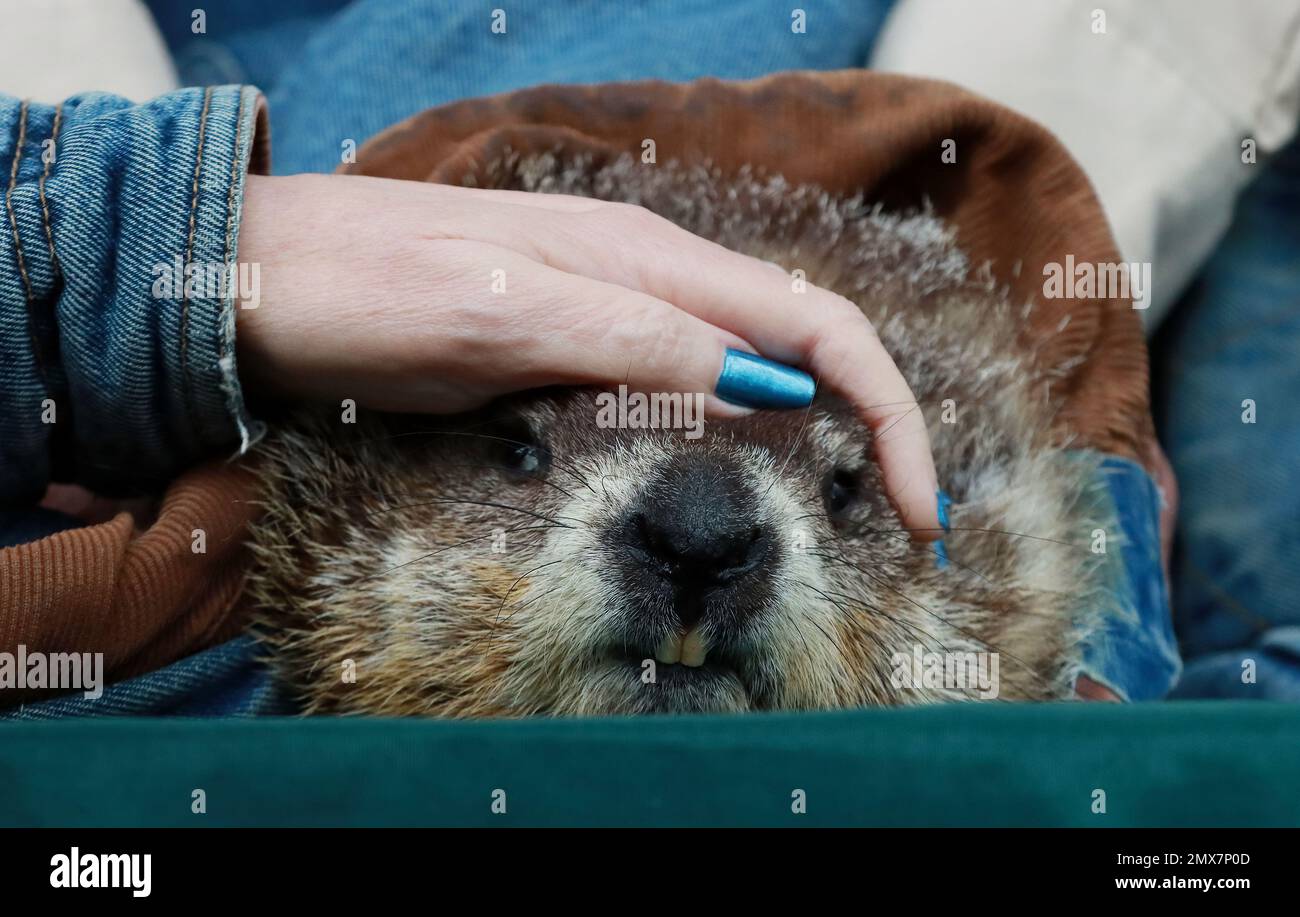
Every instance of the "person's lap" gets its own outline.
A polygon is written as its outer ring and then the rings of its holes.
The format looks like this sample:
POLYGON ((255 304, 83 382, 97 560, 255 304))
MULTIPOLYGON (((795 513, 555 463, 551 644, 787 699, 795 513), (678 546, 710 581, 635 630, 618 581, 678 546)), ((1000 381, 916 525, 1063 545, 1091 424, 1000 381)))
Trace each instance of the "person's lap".
POLYGON ((1160 438, 1178 475, 1181 509, 1171 575, 1176 628, 1188 663, 1173 697, 1253 697, 1300 701, 1300 563, 1300 348, 1300 158, 1300 142, 1294 142, 1272 162, 1260 165, 1261 175, 1240 200, 1230 232, 1153 343, 1154 405, 1160 438))

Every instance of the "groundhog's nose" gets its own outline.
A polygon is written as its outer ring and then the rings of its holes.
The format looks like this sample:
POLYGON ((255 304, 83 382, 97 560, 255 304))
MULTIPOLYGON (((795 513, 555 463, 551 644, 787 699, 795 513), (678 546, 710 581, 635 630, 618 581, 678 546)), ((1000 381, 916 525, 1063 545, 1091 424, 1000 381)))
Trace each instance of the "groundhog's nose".
MULTIPOLYGON (((752 511, 753 496, 737 481, 737 476, 720 466, 702 461, 675 470, 648 489, 637 512, 633 515, 632 548, 652 570, 668 580, 677 592, 697 593, 735 583, 760 567, 768 554, 770 537, 756 521, 752 511)), ((691 625, 686 607, 698 607, 698 602, 679 603, 684 624, 691 625)))

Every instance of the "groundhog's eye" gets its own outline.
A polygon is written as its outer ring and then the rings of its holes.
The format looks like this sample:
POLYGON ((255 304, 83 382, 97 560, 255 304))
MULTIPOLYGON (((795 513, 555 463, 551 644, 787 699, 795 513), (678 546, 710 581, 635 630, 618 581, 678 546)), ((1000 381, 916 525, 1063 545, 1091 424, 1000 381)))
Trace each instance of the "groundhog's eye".
POLYGON ((856 502, 858 495, 858 481, 856 476, 850 472, 838 468, 829 476, 825 489, 825 499, 828 510, 831 515, 842 514, 856 502))
POLYGON ((548 450, 538 444, 518 442, 505 444, 504 464, 507 470, 519 475, 530 476, 538 476, 545 473, 550 465, 550 455, 548 450))

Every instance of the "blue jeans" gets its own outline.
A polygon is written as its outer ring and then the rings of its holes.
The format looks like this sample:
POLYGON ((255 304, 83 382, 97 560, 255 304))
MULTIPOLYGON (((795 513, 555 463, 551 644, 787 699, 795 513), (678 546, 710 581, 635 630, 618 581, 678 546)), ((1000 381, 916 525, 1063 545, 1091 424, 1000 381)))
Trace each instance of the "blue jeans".
POLYGON ((287 715, 296 711, 291 699, 279 689, 259 656, 259 647, 250 636, 243 636, 196 654, 159 670, 107 687, 99 698, 89 699, 76 693, 17 708, 0 710, 0 720, 45 719, 72 716, 158 715, 173 716, 220 716, 287 715))
POLYGON ((1300 701, 1300 445, 1300 141, 1295 141, 1269 164, 1239 202, 1229 234, 1153 344, 1156 416, 1161 438, 1181 485, 1182 503, 1172 574, 1176 626, 1189 662, 1174 697, 1248 697, 1300 701))

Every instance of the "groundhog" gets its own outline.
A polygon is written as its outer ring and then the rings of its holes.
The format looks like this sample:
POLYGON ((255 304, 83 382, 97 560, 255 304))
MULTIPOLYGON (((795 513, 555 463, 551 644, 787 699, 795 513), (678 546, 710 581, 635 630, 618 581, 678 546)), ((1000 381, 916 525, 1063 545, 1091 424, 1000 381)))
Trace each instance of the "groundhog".
POLYGON ((601 423, 614 390, 549 390, 518 395, 471 414, 442 418, 301 414, 261 445, 263 516, 251 533, 256 563, 247 588, 276 673, 308 712, 467 717, 711 712, 897 705, 970 698, 1049 699, 1071 695, 1082 638, 1095 614, 1089 489, 1094 471, 1054 431, 1053 367, 1040 366, 1016 344, 1027 310, 959 251, 953 231, 929 211, 899 213, 750 170, 727 176, 708 166, 644 165, 629 157, 603 164, 557 152, 523 157, 507 153, 465 177, 465 185, 580 195, 639 204, 697 234, 850 298, 871 319, 915 393, 930 430, 939 477, 953 501, 943 545, 912 539, 882 488, 872 436, 844 400, 822 391, 807 410, 767 411, 691 424, 601 423))

